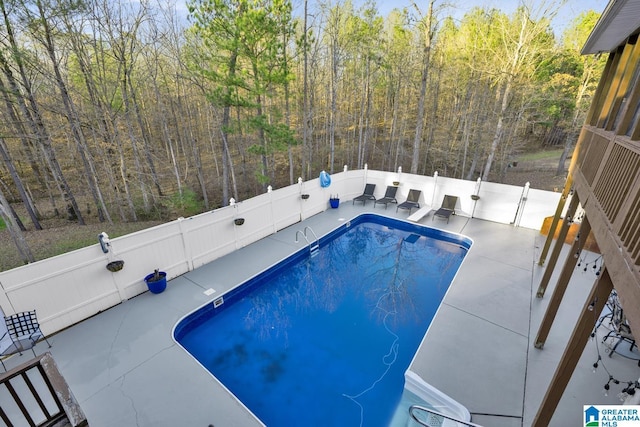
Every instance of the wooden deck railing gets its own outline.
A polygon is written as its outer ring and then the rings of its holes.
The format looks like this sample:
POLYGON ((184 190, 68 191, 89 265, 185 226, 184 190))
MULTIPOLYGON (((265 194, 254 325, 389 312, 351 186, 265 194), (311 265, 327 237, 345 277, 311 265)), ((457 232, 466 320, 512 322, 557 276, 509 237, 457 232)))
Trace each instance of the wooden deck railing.
POLYGON ((75 399, 66 382, 58 370, 52 355, 48 352, 8 371, 0 376, 0 417, 7 427, 18 426, 36 426, 40 427, 51 426, 88 426, 87 419, 75 399))
POLYGON ((618 290, 627 317, 635 330, 640 330, 640 307, 637 303, 637 296, 640 292, 640 144, 623 135, 612 136, 612 132, 591 126, 585 126, 582 132, 573 171, 574 187, 592 226, 592 231, 603 254, 615 288, 618 290))
MULTIPOLYGON (((592 233, 603 258, 602 268, 592 287, 536 415, 531 425, 535 427, 548 427, 552 416, 593 332, 594 323, 614 288, 636 339, 640 338, 640 46, 637 28, 633 25, 630 35, 615 49, 610 51, 605 68, 595 93, 575 150, 566 187, 553 220, 557 224, 565 200, 572 194, 559 235, 563 235, 575 218, 577 201, 583 206, 585 217, 579 218, 581 234, 592 233)), ((582 235, 574 241, 535 340, 537 349, 542 347, 565 292, 586 237, 582 235)), ((634 2, 616 2, 616 7, 607 8, 589 39, 608 38, 602 34, 618 24, 612 24, 621 12, 620 4, 630 4, 634 2)), ((543 278, 547 277, 560 253, 554 249, 553 262, 548 264, 543 278)))

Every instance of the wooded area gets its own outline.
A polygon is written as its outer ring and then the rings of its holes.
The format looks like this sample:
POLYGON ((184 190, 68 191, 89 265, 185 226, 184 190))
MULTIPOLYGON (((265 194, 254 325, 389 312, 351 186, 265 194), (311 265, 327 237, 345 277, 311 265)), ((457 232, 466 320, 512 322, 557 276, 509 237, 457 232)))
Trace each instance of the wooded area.
POLYGON ((2 15, 0 60, 1 120, 0 213, 25 261, 33 260, 19 230, 41 228, 42 206, 51 206, 54 213, 84 224, 88 215, 109 223, 166 217, 174 205, 190 206, 194 213, 228 204, 231 197, 241 200, 263 192, 268 184, 277 187, 316 177, 321 170, 341 170, 342 166, 403 171, 422 174, 499 181, 516 154, 529 144, 566 146, 564 156, 569 155, 603 66, 603 59, 578 53, 599 15, 592 11, 581 16, 558 38, 549 25, 563 2, 522 3, 515 13, 476 8, 456 22, 438 0, 429 0, 382 17, 373 2, 357 9, 349 2, 305 1, 294 8, 289 0, 189 0, 187 13, 171 0, 161 3, 110 0, 0 0, 2 15), (13 212, 18 205, 26 216, 13 212))

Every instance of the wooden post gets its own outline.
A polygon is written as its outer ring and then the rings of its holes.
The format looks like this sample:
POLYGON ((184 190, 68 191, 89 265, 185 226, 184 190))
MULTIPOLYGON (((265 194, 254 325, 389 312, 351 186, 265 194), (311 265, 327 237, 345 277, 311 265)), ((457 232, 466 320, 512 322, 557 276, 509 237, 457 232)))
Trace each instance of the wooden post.
POLYGON ((594 326, 594 313, 601 313, 613 288, 611 277, 605 267, 599 279, 595 281, 588 298, 584 305, 566 348, 558 364, 555 372, 532 424, 532 427, 548 427, 552 417, 571 377, 589 339, 594 326))
POLYGON ((564 188, 555 213, 541 254, 539 260, 538 265, 543 266, 546 259, 547 254, 551 245, 554 236, 568 196, 572 187, 573 183, 571 175, 569 175, 566 180, 564 188))
POLYGON ((543 347, 556 315, 578 260, 578 253, 582 250, 591 231, 591 226, 586 216, 581 225, 579 232, 579 236, 572 245, 569 256, 566 260, 553 293, 550 300, 539 328, 538 333, 534 342, 535 347, 539 349, 543 347))
POLYGON ((578 205, 579 201, 577 193, 574 193, 572 197, 555 245, 550 258, 549 263, 546 268, 540 283, 536 296, 539 298, 543 297, 561 251, 574 215, 578 205))

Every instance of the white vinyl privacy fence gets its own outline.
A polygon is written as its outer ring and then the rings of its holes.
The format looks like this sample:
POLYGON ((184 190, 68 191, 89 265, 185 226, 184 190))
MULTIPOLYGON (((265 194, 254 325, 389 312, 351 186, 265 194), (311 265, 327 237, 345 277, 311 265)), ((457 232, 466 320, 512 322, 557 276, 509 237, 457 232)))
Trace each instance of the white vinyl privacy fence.
POLYGON ((382 197, 387 185, 398 185, 397 200, 405 200, 410 189, 422 190, 420 205, 438 208, 446 194, 458 196, 457 214, 527 228, 540 229, 544 219, 554 214, 560 197, 558 193, 492 183, 468 181, 435 176, 422 176, 403 173, 368 170, 347 171, 346 166, 344 171, 333 175, 331 185, 326 188, 321 187, 319 178, 268 192, 253 198, 188 218, 184 218, 108 241, 105 254, 97 240, 95 245, 0 273, 0 306, 7 315, 36 308, 44 333, 50 335, 148 290, 142 278, 160 266, 170 279, 188 272, 229 253, 328 209, 330 195, 338 195, 345 202, 361 194, 366 183, 376 184, 375 197, 382 197), (104 267, 113 260, 124 260, 127 267, 113 274, 104 267), (236 225, 235 219, 245 219, 242 226, 236 225))

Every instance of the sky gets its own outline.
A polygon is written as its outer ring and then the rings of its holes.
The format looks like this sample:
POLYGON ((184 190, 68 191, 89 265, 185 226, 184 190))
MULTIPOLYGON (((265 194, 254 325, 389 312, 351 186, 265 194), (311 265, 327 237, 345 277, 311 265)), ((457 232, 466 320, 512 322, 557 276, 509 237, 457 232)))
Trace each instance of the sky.
MULTIPOLYGON (((608 2, 605 0, 568 0, 560 9, 557 17, 553 23, 554 29, 559 30, 563 29, 568 25, 581 13, 589 10, 593 10, 599 13, 603 12, 608 2)), ((513 12, 520 2, 513 0, 479 0, 475 1, 455 0, 459 4, 460 9, 464 11, 461 16, 473 7, 477 5, 497 8, 507 13, 513 12)), ((533 4, 540 4, 536 0, 531 0, 533 4)))
MULTIPOLYGON (((468 11, 477 6, 488 8, 495 8, 509 14, 513 12, 522 1, 529 4, 539 5, 544 2, 563 1, 561 0, 436 0, 436 6, 446 4, 450 5, 443 12, 445 17, 451 15, 458 19, 462 18, 468 11)), ((580 13, 590 10, 602 13, 608 4, 608 0, 566 0, 553 23, 554 31, 557 37, 561 36, 563 31, 580 13)), ((393 8, 401 9, 407 7, 413 8, 412 3, 414 2, 425 11, 429 0, 375 0, 380 14, 385 17, 393 8)), ((292 0, 294 15, 302 12, 303 0, 292 0)), ((178 0, 178 9, 187 16, 185 0, 178 0)), ((351 0, 356 7, 364 4, 367 0, 351 0)), ((309 10, 314 7, 315 0, 309 0, 309 10)), ((324 0, 332 3, 343 2, 346 0, 324 0)))
MULTIPOLYGON (((608 0, 566 0, 566 4, 562 6, 557 17, 553 22, 554 30, 557 36, 561 35, 564 28, 569 24, 581 13, 589 10, 593 10, 599 13, 603 12, 608 3, 608 0)), ((521 2, 517 0, 437 0, 435 4, 450 4, 451 6, 446 9, 446 14, 451 15, 457 18, 461 18, 466 13, 474 7, 479 6, 489 8, 495 8, 507 13, 512 13, 521 2)), ((381 15, 386 15, 394 8, 412 7, 413 0, 375 0, 381 15)), ((426 9, 429 0, 414 0, 419 7, 426 9)), ((543 0, 523 0, 529 4, 539 5, 543 0)), ((361 5, 365 3, 365 0, 353 0, 354 5, 361 5)), ((294 5, 298 0, 294 0, 294 5)))

